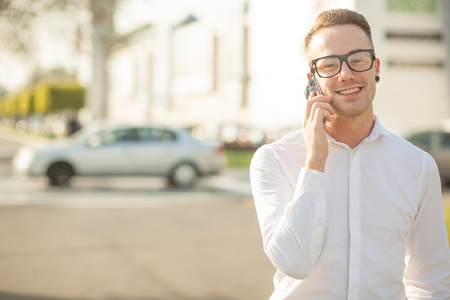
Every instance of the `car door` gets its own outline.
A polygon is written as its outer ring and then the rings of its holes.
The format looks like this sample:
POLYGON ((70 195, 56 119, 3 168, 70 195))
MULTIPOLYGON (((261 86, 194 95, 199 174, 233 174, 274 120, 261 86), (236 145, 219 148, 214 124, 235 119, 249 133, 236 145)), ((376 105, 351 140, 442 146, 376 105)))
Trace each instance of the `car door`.
POLYGON ((155 127, 141 127, 136 129, 136 133, 138 142, 133 146, 131 157, 131 164, 133 171, 137 174, 166 175, 169 170, 173 165, 179 151, 176 135, 173 131, 168 129, 155 127))
POLYGON ((131 149, 136 140, 135 130, 132 128, 120 128, 118 129, 102 131, 95 135, 90 137, 83 153, 78 156, 78 173, 85 175, 127 175, 131 173, 132 169, 130 165, 131 153, 131 149))

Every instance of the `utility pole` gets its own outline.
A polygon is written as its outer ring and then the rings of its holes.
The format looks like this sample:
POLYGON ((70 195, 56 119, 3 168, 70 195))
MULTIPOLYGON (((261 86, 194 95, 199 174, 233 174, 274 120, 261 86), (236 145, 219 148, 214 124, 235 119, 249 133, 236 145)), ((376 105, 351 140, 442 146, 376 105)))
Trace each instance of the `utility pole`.
POLYGON ((89 89, 87 105, 92 114, 92 119, 97 120, 107 117, 108 83, 108 74, 106 68, 106 63, 108 59, 114 36, 113 11, 114 13, 114 0, 90 0, 90 7, 92 14, 92 75, 89 89))

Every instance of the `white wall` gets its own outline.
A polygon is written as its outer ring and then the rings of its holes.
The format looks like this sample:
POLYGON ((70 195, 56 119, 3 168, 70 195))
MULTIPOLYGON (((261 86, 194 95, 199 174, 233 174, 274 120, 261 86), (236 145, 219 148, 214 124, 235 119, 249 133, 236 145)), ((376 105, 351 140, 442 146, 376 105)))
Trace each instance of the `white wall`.
MULTIPOLYGON (((199 7, 192 5, 191 9, 184 9, 186 17, 189 13, 197 17, 198 21, 177 28, 167 34, 170 47, 166 48, 166 54, 159 50, 155 55, 155 64, 161 65, 160 59, 166 55, 170 56, 169 80, 166 92, 165 102, 155 103, 156 109, 152 115, 152 119, 159 123, 167 123, 173 125, 193 126, 198 125, 218 125, 229 122, 246 123, 245 112, 242 106, 242 97, 241 82, 243 73, 242 66, 242 50, 243 2, 240 0, 224 1, 219 5, 199 7), (213 83, 216 76, 216 84, 213 83)), ((163 99, 165 86, 159 86, 155 81, 155 101, 163 99)), ((154 45, 158 48, 163 48, 159 45, 154 45)), ((205 3, 201 1, 196 3, 205 3)))
POLYGON ((150 121, 150 117, 152 102, 152 71, 151 67, 152 47, 149 38, 141 37, 143 39, 138 43, 131 44, 113 52, 108 65, 109 71, 109 98, 107 110, 108 119, 124 122, 144 123, 150 121))
POLYGON ((441 32, 441 22, 439 14, 433 15, 428 14, 388 12, 385 1, 368 1, 358 0, 357 10, 365 15, 371 25, 376 52, 381 61, 381 80, 377 87, 377 95, 374 102, 375 112, 382 121, 384 125, 393 131, 401 134, 411 130, 419 130, 427 128, 441 128, 444 121, 449 115, 449 101, 448 88, 446 84, 446 68, 408 66, 402 67, 389 66, 388 60, 425 61, 445 61, 445 50, 443 41, 392 39, 386 39, 386 32, 441 32))

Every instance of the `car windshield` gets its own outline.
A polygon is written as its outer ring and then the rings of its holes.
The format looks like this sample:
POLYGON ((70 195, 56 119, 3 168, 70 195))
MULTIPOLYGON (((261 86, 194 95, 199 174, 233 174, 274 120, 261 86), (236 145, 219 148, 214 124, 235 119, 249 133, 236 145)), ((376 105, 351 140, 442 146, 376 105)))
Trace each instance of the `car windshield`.
POLYGON ((72 144, 73 143, 77 143, 81 142, 85 140, 90 136, 99 132, 102 128, 102 127, 101 123, 97 122, 91 122, 93 123, 89 123, 84 126, 78 131, 68 137, 72 144))

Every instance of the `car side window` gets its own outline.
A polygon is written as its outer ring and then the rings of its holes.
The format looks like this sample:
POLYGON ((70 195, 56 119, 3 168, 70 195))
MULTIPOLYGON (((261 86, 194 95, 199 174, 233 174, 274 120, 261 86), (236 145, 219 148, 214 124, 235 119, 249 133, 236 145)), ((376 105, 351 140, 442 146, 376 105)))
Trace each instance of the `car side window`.
POLYGON ((102 144, 116 144, 114 143, 129 141, 136 140, 136 133, 135 129, 130 129, 124 128, 122 129, 118 129, 110 131, 103 131, 99 134, 102 144))
POLYGON ((415 145, 425 151, 430 151, 431 145, 431 133, 429 132, 423 132, 414 135, 409 138, 408 140, 415 145))
POLYGON ((176 140, 176 137, 174 132, 166 129, 158 128, 140 128, 138 129, 137 130, 137 135, 139 140, 149 142, 172 142, 176 140))
POLYGON ((444 132, 442 132, 441 135, 441 144, 442 148, 450 148, 450 133, 444 132))

